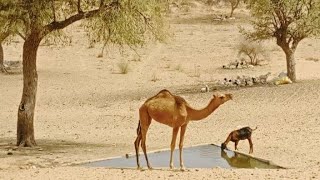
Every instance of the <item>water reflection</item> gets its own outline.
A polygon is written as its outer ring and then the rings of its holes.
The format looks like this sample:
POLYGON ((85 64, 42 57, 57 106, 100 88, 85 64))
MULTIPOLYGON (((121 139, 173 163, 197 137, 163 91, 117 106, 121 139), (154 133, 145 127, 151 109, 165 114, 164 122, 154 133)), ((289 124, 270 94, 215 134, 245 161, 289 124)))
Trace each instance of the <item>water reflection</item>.
POLYGON ((221 157, 225 159, 228 164, 232 167, 237 168, 267 168, 271 169, 278 168, 277 166, 273 166, 268 163, 261 161, 258 160, 249 156, 241 154, 234 152, 229 153, 231 154, 230 156, 227 154, 225 150, 221 150, 221 157))
POLYGON ((233 153, 233 156, 232 154, 230 158, 227 153, 223 150, 221 150, 221 157, 224 158, 231 167, 242 168, 253 168, 255 167, 251 165, 250 157, 249 156, 245 156, 237 153, 233 153))

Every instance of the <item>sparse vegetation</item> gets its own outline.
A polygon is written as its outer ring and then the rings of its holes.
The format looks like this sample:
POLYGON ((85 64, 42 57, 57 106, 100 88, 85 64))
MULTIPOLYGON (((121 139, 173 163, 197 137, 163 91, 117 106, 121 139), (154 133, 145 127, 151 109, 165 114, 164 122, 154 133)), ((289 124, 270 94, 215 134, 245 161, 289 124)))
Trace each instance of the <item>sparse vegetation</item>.
POLYGON ((167 63, 164 67, 165 69, 169 69, 171 66, 171 64, 167 63))
POLYGON ((201 73, 200 75, 199 65, 198 67, 195 63, 194 68, 194 73, 189 77, 200 77, 201 73))
POLYGON ((142 61, 141 60, 141 57, 136 51, 131 60, 131 61, 138 62, 142 61))
POLYGON ((127 61, 122 61, 121 63, 120 61, 117 65, 119 69, 119 72, 122 74, 127 74, 129 71, 129 62, 127 61))
POLYGON ((238 56, 242 56, 243 55, 249 58, 249 61, 247 61, 249 64, 254 65, 258 65, 262 59, 266 59, 266 52, 261 44, 261 43, 253 41, 245 40, 239 43, 237 47, 236 47, 238 52, 238 56))
POLYGON ((309 57, 305 59, 308 61, 312 61, 316 62, 320 61, 320 59, 319 58, 309 57))
POLYGON ((226 0, 230 3, 231 7, 230 17, 233 17, 234 10, 238 7, 241 0, 226 0))
POLYGON ((182 66, 180 63, 176 65, 174 69, 177 71, 182 72, 183 71, 182 66))
POLYGON ((155 82, 160 80, 157 76, 155 72, 154 74, 153 72, 151 81, 155 82))

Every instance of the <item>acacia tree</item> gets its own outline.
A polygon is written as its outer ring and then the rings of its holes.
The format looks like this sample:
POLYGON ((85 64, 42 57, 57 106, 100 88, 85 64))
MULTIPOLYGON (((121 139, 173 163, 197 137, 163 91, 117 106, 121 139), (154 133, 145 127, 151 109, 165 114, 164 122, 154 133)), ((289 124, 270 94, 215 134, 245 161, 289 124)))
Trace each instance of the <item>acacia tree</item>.
MULTIPOLYGON (((0 30, 0 72, 8 73, 4 65, 4 50, 2 44, 6 41, 10 42, 10 41, 14 35, 18 35, 23 39, 25 39, 22 33, 21 33, 17 30, 17 26, 7 27, 3 26, 7 23, 0 21, 0 25, 2 28, 0 30)), ((1 12, 0 15, 1 16, 1 12)), ((0 18, 1 21, 1 17, 0 18)))
POLYGON ((242 30, 243 33, 249 38, 255 40, 261 40, 275 38, 277 45, 281 47, 286 56, 287 72, 288 77, 294 82, 296 81, 296 73, 295 66, 296 64, 294 55, 298 45, 302 40, 308 37, 318 36, 320 33, 320 0, 251 0, 250 5, 251 13, 254 18, 252 22, 254 30, 250 32, 242 30))
POLYGON ((1 14, 0 21, 4 21, 8 24, 20 24, 25 33, 25 40, 23 46, 23 89, 21 101, 18 110, 17 133, 17 145, 30 147, 36 145, 34 134, 34 116, 38 79, 36 64, 37 58, 37 52, 40 42, 47 36, 58 30, 61 30, 77 21, 88 19, 88 22, 96 22, 98 29, 90 29, 94 36, 103 42, 106 33, 111 32, 111 42, 123 45, 128 44, 131 46, 142 45, 148 35, 152 35, 157 39, 161 39, 165 31, 163 19, 163 9, 165 6, 161 0, 93 0, 90 1, 86 0, 0 0, 0 6, 1 10, 7 12, 1 14))
POLYGON ((5 39, 8 35, 7 33, 0 33, 0 72, 6 72, 6 70, 4 66, 4 52, 2 44, 5 39))
POLYGON ((11 34, 9 30, 10 29, 12 29, 5 26, 6 22, 7 21, 2 18, 1 17, 2 16, 4 16, 4 12, 3 10, 7 7, 0 6, 0 26, 1 27, 0 30, 0 72, 6 72, 6 70, 4 66, 4 52, 3 47, 2 45, 6 38, 11 34))
POLYGON ((230 18, 231 17, 233 17, 234 10, 239 6, 240 0, 228 0, 231 6, 230 18))

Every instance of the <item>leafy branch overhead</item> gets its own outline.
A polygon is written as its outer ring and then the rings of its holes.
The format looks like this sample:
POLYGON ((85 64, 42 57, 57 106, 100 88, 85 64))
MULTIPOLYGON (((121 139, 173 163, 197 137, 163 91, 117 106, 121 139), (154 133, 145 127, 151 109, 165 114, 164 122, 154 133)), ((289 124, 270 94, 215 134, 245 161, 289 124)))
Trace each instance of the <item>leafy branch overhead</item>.
POLYGON ((124 45, 125 44, 131 47, 133 46, 146 44, 147 37, 153 37, 154 39, 162 41, 166 39, 168 27, 167 27, 163 17, 164 13, 163 10, 167 5, 164 3, 157 3, 157 0, 152 0, 148 1, 142 0, 136 0, 134 1, 127 1, 131 3, 122 2, 118 7, 113 9, 109 11, 104 11, 98 14, 98 18, 87 19, 83 24, 85 28, 88 33, 91 42, 108 42, 116 44, 124 45))
POLYGON ((66 27, 80 20, 86 20, 84 24, 89 36, 94 40, 104 42, 104 44, 109 41, 116 44, 133 46, 142 45, 146 42, 147 37, 153 37, 157 40, 165 40, 166 28, 164 20, 164 16, 167 2, 160 0, 64 0, 0 0, 0 27, 4 27, 0 29, 0 35, 5 34, 15 35, 20 34, 24 37, 23 54, 23 89, 22 96, 18 111, 17 136, 17 146, 32 146, 36 145, 34 134, 34 128, 33 124, 38 76, 36 67, 37 61, 37 52, 40 42, 44 39, 57 39, 57 37, 65 37, 61 31, 66 27))
POLYGON ((40 35, 41 39, 53 31, 60 30, 79 20, 86 19, 85 28, 92 38, 96 41, 105 41, 109 38, 110 42, 118 44, 139 45, 144 44, 146 36, 153 37, 158 40, 164 40, 166 37, 166 28, 163 16, 166 3, 159 0, 117 0, 113 1, 109 0, 93 1, 69 0, 60 1, 56 0, 36 0, 32 1, 8 0, 2 0, 0 4, 1 11, 0 16, 0 23, 3 27, 0 32, 11 31, 16 34, 20 33, 26 36, 31 33, 31 27, 36 29, 40 35), (36 16, 38 18, 32 18, 36 16))

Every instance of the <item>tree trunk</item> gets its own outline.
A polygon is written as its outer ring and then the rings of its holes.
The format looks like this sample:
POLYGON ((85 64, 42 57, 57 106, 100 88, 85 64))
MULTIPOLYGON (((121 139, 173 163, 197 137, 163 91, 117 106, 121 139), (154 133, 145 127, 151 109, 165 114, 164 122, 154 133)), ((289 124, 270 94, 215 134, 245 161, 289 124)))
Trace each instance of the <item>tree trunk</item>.
POLYGON ((233 17, 233 15, 235 8, 232 6, 231 8, 230 17, 233 17))
POLYGON ((19 107, 18 111, 17 134, 17 146, 31 147, 36 145, 34 134, 34 114, 35 108, 37 87, 38 77, 36 67, 36 60, 38 47, 41 40, 38 34, 32 34, 27 37, 24 43, 23 48, 23 92, 21 101, 19 107))
POLYGON ((4 73, 8 73, 7 70, 4 65, 4 53, 2 44, 0 41, 0 74, 1 72, 4 73))
POLYGON ((2 42, 0 42, 0 72, 5 72, 4 63, 4 53, 2 45, 2 42))
POLYGON ((237 8, 240 2, 240 0, 232 0, 230 1, 231 5, 231 10, 230 17, 233 17, 234 10, 237 8))
POLYGON ((9 33, 2 33, 4 34, 0 34, 0 72, 7 72, 4 66, 4 52, 2 44, 5 39, 9 36, 9 33))
POLYGON ((290 49, 286 51, 285 52, 286 56, 287 68, 287 74, 290 79, 292 82, 296 82, 296 73, 295 64, 296 66, 294 55, 295 50, 290 49))

